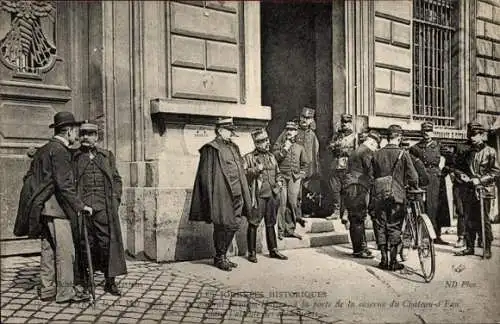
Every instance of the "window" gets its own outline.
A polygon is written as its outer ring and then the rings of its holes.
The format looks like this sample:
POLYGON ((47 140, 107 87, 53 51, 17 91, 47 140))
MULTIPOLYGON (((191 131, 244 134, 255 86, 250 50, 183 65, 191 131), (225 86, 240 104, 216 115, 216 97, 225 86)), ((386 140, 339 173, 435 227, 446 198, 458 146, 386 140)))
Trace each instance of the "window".
POLYGON ((452 39, 454 31, 453 8, 455 1, 451 0, 414 0, 413 19, 413 120, 430 121, 436 126, 446 128, 453 128, 457 126, 455 120, 455 113, 452 109, 452 49, 452 39))

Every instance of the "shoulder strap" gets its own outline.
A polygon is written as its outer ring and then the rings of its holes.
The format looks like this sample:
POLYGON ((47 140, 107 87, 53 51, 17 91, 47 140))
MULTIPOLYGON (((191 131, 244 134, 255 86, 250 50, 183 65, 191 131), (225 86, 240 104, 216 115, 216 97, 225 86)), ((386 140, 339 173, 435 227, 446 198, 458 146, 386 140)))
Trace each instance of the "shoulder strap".
POLYGON ((392 168, 391 174, 393 175, 395 170, 395 168, 398 162, 401 158, 404 152, 405 151, 401 150, 398 156, 398 157, 395 162, 392 168))

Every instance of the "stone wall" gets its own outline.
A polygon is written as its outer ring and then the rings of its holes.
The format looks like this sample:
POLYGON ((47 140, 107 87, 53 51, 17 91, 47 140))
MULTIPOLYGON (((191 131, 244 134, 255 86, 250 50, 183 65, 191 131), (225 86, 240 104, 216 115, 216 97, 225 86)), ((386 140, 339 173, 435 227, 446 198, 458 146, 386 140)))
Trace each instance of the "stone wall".
POLYGON ((500 112, 500 0, 478 0, 476 4, 476 10, 477 14, 476 21, 476 57, 477 67, 476 71, 477 79, 477 85, 476 89, 477 97, 477 119, 486 124, 486 126, 492 126, 500 112))

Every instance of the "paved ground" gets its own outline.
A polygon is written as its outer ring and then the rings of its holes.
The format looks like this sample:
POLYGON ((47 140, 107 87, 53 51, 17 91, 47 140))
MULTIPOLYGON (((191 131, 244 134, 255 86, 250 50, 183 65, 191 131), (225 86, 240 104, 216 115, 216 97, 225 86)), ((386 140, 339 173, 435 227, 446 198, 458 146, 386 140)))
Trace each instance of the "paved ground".
MULTIPOLYGON (((437 247, 437 275, 431 283, 425 283, 418 273, 418 265, 414 262, 408 262, 411 271, 393 273, 377 269, 378 258, 373 260, 351 259, 349 245, 338 245, 321 248, 292 250, 284 252, 291 258, 287 261, 278 261, 259 254, 259 263, 252 264, 242 257, 232 258, 240 265, 230 273, 213 268, 210 260, 164 264, 141 261, 128 261, 129 274, 119 279, 119 285, 125 294, 120 299, 103 293, 103 276, 97 275, 97 302, 94 309, 87 304, 59 305, 53 302, 41 302, 37 296, 39 257, 12 257, 1 259, 1 323, 89 322, 104 323, 146 323, 151 322, 174 323, 500 323, 500 276, 500 242, 495 240, 492 260, 482 260, 478 257, 454 257, 452 247, 437 247)), ((444 235, 449 242, 456 238, 451 235, 444 235)), ((497 226, 496 237, 500 237, 500 226, 497 226)))
POLYGON ((71 322, 122 323, 152 322, 171 323, 324 323, 329 321, 321 320, 323 316, 278 302, 270 302, 248 293, 229 290, 220 283, 212 279, 201 278, 187 273, 150 262, 128 261, 129 274, 119 279, 119 285, 125 295, 120 298, 107 294, 103 295, 103 275, 97 275, 97 301, 94 309, 87 303, 67 305, 60 305, 53 302, 41 302, 37 296, 37 288, 39 284, 39 257, 10 257, 1 260, 1 323, 41 323, 54 322, 67 323, 71 322))

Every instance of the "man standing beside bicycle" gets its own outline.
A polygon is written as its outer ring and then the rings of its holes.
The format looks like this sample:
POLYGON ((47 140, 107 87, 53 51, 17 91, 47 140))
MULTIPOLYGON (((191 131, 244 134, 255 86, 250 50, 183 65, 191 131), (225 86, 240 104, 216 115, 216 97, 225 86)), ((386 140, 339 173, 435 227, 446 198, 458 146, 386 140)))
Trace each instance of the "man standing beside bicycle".
POLYGON ((455 175, 468 185, 463 190, 463 200, 468 204, 463 204, 465 220, 465 231, 466 249, 456 253, 457 256, 474 255, 474 247, 476 235, 482 231, 481 217, 483 218, 484 226, 484 247, 483 256, 489 260, 491 257, 491 243, 493 238, 489 216, 490 208, 490 201, 495 198, 495 178, 500 175, 500 170, 495 149, 485 144, 486 129, 479 123, 473 122, 468 125, 468 136, 471 145, 469 150, 465 151, 463 157, 458 159, 459 162, 456 164, 455 175), (483 205, 483 210, 479 213, 476 211, 481 210, 481 205, 483 205), (479 200, 483 199, 484 204, 479 200))
POLYGON ((406 209, 404 204, 406 200, 406 185, 416 188, 418 184, 418 174, 413 164, 409 153, 399 147, 402 139, 402 128, 398 125, 392 125, 388 127, 388 144, 374 154, 372 161, 372 169, 374 181, 373 192, 373 205, 376 218, 375 226, 377 227, 377 242, 378 246, 381 251, 381 261, 378 268, 395 271, 403 269, 405 267, 397 261, 398 246, 401 242, 401 228, 406 209), (390 259, 387 257, 390 250, 390 259))
POLYGON ((437 237, 434 241, 435 244, 448 245, 449 243, 442 240, 441 237, 441 228, 444 227, 450 226, 449 213, 440 212, 440 192, 443 180, 439 166, 441 157, 441 145, 433 139, 433 124, 430 122, 424 122, 421 126, 422 141, 420 141, 409 149, 410 154, 421 160, 425 166, 428 176, 429 184, 422 188, 426 191, 426 198, 424 206, 424 210, 431 220, 437 237))

